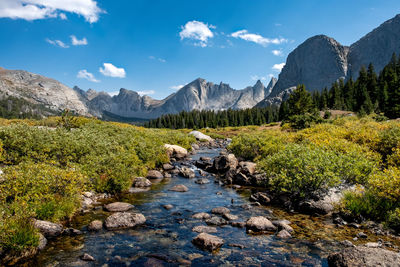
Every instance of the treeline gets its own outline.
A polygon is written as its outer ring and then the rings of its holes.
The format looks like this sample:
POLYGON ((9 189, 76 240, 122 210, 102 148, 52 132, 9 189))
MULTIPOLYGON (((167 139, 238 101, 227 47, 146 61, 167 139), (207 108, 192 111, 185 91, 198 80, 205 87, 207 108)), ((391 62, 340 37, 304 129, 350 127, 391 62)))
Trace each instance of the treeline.
POLYGON ((264 108, 257 108, 238 110, 234 110, 230 109, 222 111, 217 111, 203 110, 205 111, 194 110, 190 112, 184 111, 177 114, 170 114, 164 115, 158 118, 145 123, 145 127, 154 128, 163 128, 178 129, 185 128, 198 129, 207 127, 214 128, 218 127, 235 126, 260 125, 272 122, 278 121, 279 116, 277 107, 268 107, 264 108))
POLYGON ((359 76, 355 82, 351 77, 345 82, 342 80, 333 84, 329 91, 326 87, 322 92, 315 91, 312 95, 314 105, 320 110, 328 109, 332 109, 352 111, 363 114, 378 113, 384 113, 387 118, 396 118, 400 117, 400 59, 393 53, 391 60, 377 76, 372 64, 369 65, 368 68, 362 67, 359 73, 359 76))
POLYGON ((21 98, 12 97, 11 95, 0 100, 0 117, 8 119, 40 119, 44 116, 49 115, 57 115, 58 113, 52 110, 41 105, 31 103, 21 98))
POLYGON ((286 121, 304 126, 304 120, 315 121, 319 116, 317 111, 330 109, 351 111, 356 112, 360 115, 375 113, 379 114, 382 113, 387 117, 391 119, 400 118, 400 59, 394 53, 391 60, 377 76, 372 63, 366 68, 362 67, 359 73, 359 77, 355 81, 351 78, 346 81, 340 80, 334 83, 330 89, 324 88, 322 92, 316 91, 312 93, 307 92, 304 85, 299 85, 286 101, 283 101, 280 107, 255 108, 242 110, 210 111, 200 111, 196 110, 189 112, 184 111, 178 114, 172 114, 164 115, 154 120, 147 122, 144 126, 154 128, 170 128, 174 129, 185 128, 195 128, 256 125, 285 120, 286 121), (310 117, 299 117, 309 113, 310 117))

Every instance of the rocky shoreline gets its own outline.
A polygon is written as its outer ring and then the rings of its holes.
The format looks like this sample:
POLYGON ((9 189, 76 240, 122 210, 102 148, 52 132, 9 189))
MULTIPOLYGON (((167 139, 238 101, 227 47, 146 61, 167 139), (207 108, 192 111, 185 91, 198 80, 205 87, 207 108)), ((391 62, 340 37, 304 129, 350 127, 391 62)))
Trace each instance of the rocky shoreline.
MULTIPOLYGON (((213 174, 216 183, 237 189, 248 186, 262 186, 267 178, 264 174, 258 173, 255 163, 241 160, 226 151, 227 146, 231 140, 207 140, 201 135, 199 143, 193 145, 193 149, 191 153, 178 146, 170 145, 164 145, 170 158, 170 163, 163 164, 162 169, 149 171, 146 177, 136 177, 129 191, 130 193, 145 192, 149 190, 152 184, 165 178, 177 177, 179 175, 188 179, 192 179, 196 177, 194 170, 190 168, 191 164, 198 166, 200 176, 205 176, 209 173, 213 174), (189 157, 201 148, 218 148, 222 150, 219 156, 212 158, 202 157, 198 160, 194 161, 189 157)), ((132 204, 124 202, 116 202, 106 203, 115 196, 107 194, 97 194, 93 192, 84 192, 82 196, 80 214, 88 213, 100 208, 109 213, 108 217, 103 220, 92 220, 83 231, 72 228, 66 228, 62 225, 44 221, 35 220, 33 224, 40 232, 40 242, 38 248, 23 252, 19 255, 7 255, 2 259, 4 264, 15 264, 31 258, 45 248, 47 241, 63 235, 70 236, 82 235, 86 232, 109 231, 133 228, 147 223, 147 218, 139 212, 135 212, 132 204)), ((219 250, 226 242, 223 238, 217 236, 217 228, 228 224, 234 227, 245 229, 247 234, 272 234, 281 239, 290 239, 295 232, 289 220, 274 220, 269 216, 255 216, 242 220, 227 207, 215 207, 211 210, 193 214, 191 218, 204 222, 206 226, 196 226, 191 230, 199 234, 192 240, 193 244, 203 250, 211 252, 219 250)), ((343 251, 329 255, 328 262, 330 266, 373 266, 374 263, 379 262, 388 266, 398 266, 399 254, 382 248, 399 249, 386 242, 368 243, 363 246, 355 246, 349 241, 343 241, 343 251), (381 256, 377 258, 369 257, 370 253, 377 253, 381 256)), ((284 208, 291 210, 295 209, 315 215, 327 215, 332 216, 333 206, 332 200, 336 200, 344 188, 336 188, 317 199, 307 200, 306 204, 292 203, 289 196, 276 196, 265 190, 260 190, 250 195, 251 206, 242 208, 246 209, 256 206, 278 204, 284 208)), ((179 184, 169 189, 170 191, 184 193, 190 191, 185 185, 179 184)), ((337 214, 333 214, 333 220, 340 227, 347 224, 337 214)), ((86 253, 81 255, 81 261, 96 261, 94 257, 86 253)), ((195 183, 200 185, 210 183, 209 179, 201 177, 196 179, 195 183)), ((383 234, 388 234, 376 224, 370 223, 371 229, 379 228, 383 234)), ((168 210, 173 209, 174 205, 164 204, 164 209, 168 210)), ((231 247, 244 247, 244 245, 231 243, 231 247)), ((360 234, 357 238, 365 238, 360 228, 360 234)), ((359 227, 355 223, 353 227, 359 227)))

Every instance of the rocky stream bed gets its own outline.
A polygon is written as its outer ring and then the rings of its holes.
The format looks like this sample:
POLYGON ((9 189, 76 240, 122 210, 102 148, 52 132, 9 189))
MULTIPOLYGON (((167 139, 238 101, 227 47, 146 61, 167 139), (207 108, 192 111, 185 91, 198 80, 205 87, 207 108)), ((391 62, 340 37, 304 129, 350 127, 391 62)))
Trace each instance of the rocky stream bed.
MULTIPOLYGON (((381 266, 400 266, 400 257, 398 251, 400 241, 396 236, 380 233, 365 225, 334 223, 330 215, 314 216, 289 211, 267 202, 262 189, 250 186, 226 185, 226 174, 223 179, 199 168, 204 161, 211 161, 225 151, 223 144, 218 147, 206 146, 198 147, 190 157, 165 164, 162 172, 150 171, 147 178, 138 178, 129 192, 110 198, 101 198, 92 203, 93 194, 87 192, 84 198, 82 212, 73 218, 64 228, 64 234, 55 234, 43 233, 48 237, 47 244, 35 258, 25 263, 26 266, 175 266, 179 265, 208 266, 334 266, 360 266, 381 264, 381 266)), ((242 163, 237 163, 243 168, 252 167, 242 163)))

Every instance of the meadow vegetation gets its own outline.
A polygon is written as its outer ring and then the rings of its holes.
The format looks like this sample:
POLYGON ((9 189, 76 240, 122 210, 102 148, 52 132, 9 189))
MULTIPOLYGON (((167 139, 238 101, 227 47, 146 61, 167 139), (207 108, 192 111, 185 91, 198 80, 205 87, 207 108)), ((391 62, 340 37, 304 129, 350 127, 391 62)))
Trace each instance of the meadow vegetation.
POLYGON ((389 121, 379 122, 372 116, 360 118, 354 117, 343 117, 302 130, 295 131, 287 127, 275 129, 264 129, 260 128, 234 136, 229 148, 236 156, 257 162, 259 169, 267 174, 268 178, 266 184, 261 185, 278 194, 282 193, 290 195, 292 199, 301 200, 325 191, 330 187, 341 184, 359 185, 357 190, 347 192, 339 208, 342 213, 352 217, 361 219, 366 218, 386 222, 388 226, 400 230, 400 121, 389 121))
POLYGON ((117 193, 128 189, 135 177, 145 175, 148 169, 158 167, 169 160, 163 147, 165 143, 176 144, 189 149, 195 139, 182 132, 162 129, 148 129, 119 123, 105 122, 93 119, 64 116, 37 121, 33 120, 0 120, 0 162, 3 166, 0 181, 0 249, 7 250, 20 250, 31 247, 36 246, 38 241, 38 234, 29 222, 33 218, 55 222, 61 222, 71 217, 80 206, 80 196, 83 191, 92 190, 98 192, 117 193))

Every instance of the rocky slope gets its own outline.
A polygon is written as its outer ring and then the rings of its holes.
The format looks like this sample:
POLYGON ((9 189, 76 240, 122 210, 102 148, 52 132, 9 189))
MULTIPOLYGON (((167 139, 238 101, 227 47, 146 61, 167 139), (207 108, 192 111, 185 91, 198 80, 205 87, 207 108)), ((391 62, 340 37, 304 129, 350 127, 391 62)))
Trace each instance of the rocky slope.
POLYGON ((278 95, 282 95, 282 92, 291 87, 297 86, 299 84, 305 84, 307 89, 311 91, 317 90, 321 90, 325 87, 329 87, 334 82, 340 79, 357 78, 361 66, 368 66, 369 62, 373 64, 376 72, 381 71, 385 65, 389 62, 393 52, 400 53, 400 15, 397 16, 385 22, 371 32, 349 47, 342 45, 333 39, 323 35, 319 35, 309 38, 290 53, 276 85, 267 99, 259 103, 258 106, 264 106, 270 103, 275 103, 278 95))
POLYGON ((259 80, 254 86, 240 90, 234 90, 227 84, 221 83, 217 85, 200 78, 188 84, 175 93, 162 100, 156 100, 148 96, 141 96, 137 92, 121 88, 117 96, 111 96, 107 93, 90 89, 85 91, 76 86, 72 89, 55 80, 40 75, 18 70, 10 70, 0 69, 0 100, 9 97, 14 97, 25 100, 52 110, 57 114, 65 109, 69 109, 80 115, 102 117, 107 117, 112 119, 125 118, 146 119, 155 118, 167 113, 177 113, 181 111, 202 110, 208 110, 239 109, 250 108, 268 96, 277 81, 274 77, 266 88, 259 80))
POLYGON ((20 70, 7 70, 0 67, 0 98, 6 98, 10 96, 23 99, 34 104, 39 104, 45 106, 45 107, 55 111, 61 111, 65 109, 69 109, 81 115, 89 115, 89 109, 82 101, 79 93, 55 80, 36 74, 20 70))
POLYGON ((217 85, 200 78, 199 78, 185 86, 175 93, 162 100, 156 100, 148 96, 141 96, 136 92, 124 89, 121 89, 118 95, 112 97, 106 93, 90 90, 86 92, 76 87, 74 89, 79 93, 93 115, 101 117, 104 112, 128 118, 155 118, 165 114, 177 113, 181 111, 190 111, 195 109, 202 110, 208 110, 239 109, 250 108, 268 96, 276 82, 276 78, 272 78, 267 88, 259 81, 252 87, 250 86, 242 90, 234 90, 227 84, 221 83, 217 85))

